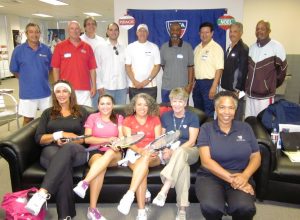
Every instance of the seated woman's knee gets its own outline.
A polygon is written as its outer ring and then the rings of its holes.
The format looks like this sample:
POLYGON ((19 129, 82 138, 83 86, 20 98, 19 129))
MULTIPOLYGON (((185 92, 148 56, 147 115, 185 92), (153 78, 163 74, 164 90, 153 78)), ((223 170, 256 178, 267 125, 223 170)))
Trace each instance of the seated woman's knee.
POLYGON ((225 208, 223 207, 219 207, 212 201, 201 201, 200 205, 203 216, 207 219, 219 219, 223 216, 225 212, 225 208))

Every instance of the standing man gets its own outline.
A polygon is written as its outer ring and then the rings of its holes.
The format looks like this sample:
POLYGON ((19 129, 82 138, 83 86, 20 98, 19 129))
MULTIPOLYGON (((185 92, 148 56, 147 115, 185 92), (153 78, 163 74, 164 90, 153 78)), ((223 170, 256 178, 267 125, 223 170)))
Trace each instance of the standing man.
POLYGON ((194 60, 193 49, 189 43, 185 42, 181 39, 181 25, 177 22, 175 22, 170 25, 170 40, 162 45, 160 52, 161 58, 161 65, 164 71, 162 78, 162 84, 161 95, 163 103, 170 103, 169 97, 170 91, 174 88, 180 87, 184 87, 189 94, 192 90, 194 81, 194 60))
POLYGON ((160 69, 160 53, 157 45, 147 40, 149 35, 148 26, 145 24, 140 24, 137 28, 137 32, 136 32, 138 40, 128 45, 126 52, 126 61, 125 59, 126 67, 126 71, 130 80, 129 85, 129 95, 130 101, 137 93, 146 93, 153 97, 156 101, 157 93, 157 88, 156 77, 160 69))
MULTIPOLYGON (((243 32, 243 23, 237 22, 230 26, 229 36, 231 43, 228 48, 225 54, 224 60, 224 70, 221 79, 221 85, 222 89, 231 91, 235 92, 239 98, 240 91, 245 91, 245 81, 247 76, 248 70, 248 55, 249 49, 247 45, 243 43, 243 40, 241 39, 243 32)), ((235 116, 236 119, 241 120, 243 119, 244 109, 243 105, 244 101, 242 96, 238 102, 238 107, 235 116)))
POLYGON ((196 82, 193 91, 193 96, 194 106, 199 109, 203 111, 210 117, 214 117, 214 107, 213 100, 215 93, 216 95, 218 85, 221 77, 224 65, 224 54, 223 50, 219 44, 212 39, 214 31, 213 24, 208 22, 205 22, 200 25, 199 29, 199 33, 201 42, 195 49, 194 53, 195 73, 196 82))
POLYGON ((69 81, 72 85, 75 91, 77 99, 78 104, 83 105, 92 106, 91 97, 95 96, 96 88, 96 74, 95 70, 97 66, 96 63, 93 51, 90 45, 84 42, 80 38, 80 24, 76 21, 71 21, 68 26, 69 38, 58 44, 55 48, 52 61, 53 73, 53 77, 55 82, 59 79, 64 79, 69 81))
POLYGON ((24 117, 23 124, 24 126, 35 118, 37 110, 38 109, 42 111, 50 106, 51 102, 50 100, 51 92, 49 82, 49 75, 51 60, 51 52, 48 46, 39 42, 40 36, 40 27, 34 23, 29 23, 26 27, 26 33, 27 41, 14 49, 11 59, 10 66, 10 71, 18 78, 19 84, 19 106, 18 113, 24 117))
POLYGON ((116 23, 112 23, 108 25, 106 35, 107 33, 108 39, 102 44, 98 45, 95 49, 95 55, 98 67, 96 70, 97 78, 96 82, 99 93, 102 94, 106 93, 111 95, 114 99, 116 104, 125 104, 127 97, 127 75, 125 69, 125 46, 118 43, 119 31, 119 27, 116 23))
POLYGON ((246 93, 246 98, 245 117, 251 116, 255 116, 274 102, 274 99, 277 86, 278 87, 282 84, 285 78, 287 70, 287 66, 286 55, 285 51, 283 47, 279 42, 270 39, 269 35, 271 31, 270 27, 270 23, 262 20, 257 23, 256 28, 256 32, 257 42, 252 45, 249 50, 249 58, 248 75, 246 81, 245 89, 246 93))
MULTIPOLYGON (((94 52, 96 47, 105 42, 105 40, 101 37, 96 34, 97 27, 97 23, 94 17, 88 16, 90 17, 85 18, 83 24, 85 32, 84 34, 80 36, 81 40, 89 44, 92 48, 94 52)), ((92 97, 92 106, 96 109, 98 109, 98 105, 99 91, 92 97)), ((99 63, 97 63, 98 68, 99 67, 99 63)))

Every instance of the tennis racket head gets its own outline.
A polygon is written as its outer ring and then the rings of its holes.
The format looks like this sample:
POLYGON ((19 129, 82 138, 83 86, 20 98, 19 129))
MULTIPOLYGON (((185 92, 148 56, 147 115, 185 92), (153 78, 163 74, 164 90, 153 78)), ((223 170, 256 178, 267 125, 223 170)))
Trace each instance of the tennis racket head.
POLYGON ((137 143, 138 142, 142 139, 144 138, 145 134, 143 133, 136 133, 138 134, 134 134, 130 136, 119 138, 121 139, 118 139, 111 144, 112 147, 125 148, 126 148, 132 145, 137 143))
POLYGON ((158 151, 163 149, 166 148, 170 147, 170 145, 179 139, 180 135, 181 134, 179 130, 175 130, 177 131, 170 131, 160 136, 153 141, 148 145, 148 149, 152 151, 158 151))

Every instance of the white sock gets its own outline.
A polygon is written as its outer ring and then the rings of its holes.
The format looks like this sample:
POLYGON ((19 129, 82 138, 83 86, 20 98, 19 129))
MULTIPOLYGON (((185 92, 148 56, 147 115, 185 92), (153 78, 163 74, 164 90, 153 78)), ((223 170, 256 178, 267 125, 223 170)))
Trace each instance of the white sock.
POLYGON ((132 192, 134 191, 128 190, 125 195, 127 195, 131 197, 134 197, 134 194, 136 193, 132 192))
POLYGON ((138 215, 145 215, 146 214, 146 210, 144 209, 138 209, 138 215))

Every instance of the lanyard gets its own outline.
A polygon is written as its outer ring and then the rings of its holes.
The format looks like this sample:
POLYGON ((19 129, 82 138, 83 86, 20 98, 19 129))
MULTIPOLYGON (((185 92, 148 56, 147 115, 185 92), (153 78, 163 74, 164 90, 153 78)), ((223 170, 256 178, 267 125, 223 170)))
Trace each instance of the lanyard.
POLYGON ((179 126, 178 129, 177 128, 175 119, 175 115, 173 113, 173 121, 175 132, 177 130, 181 130, 179 129, 182 127, 185 117, 185 113, 183 117, 184 118, 182 118, 179 126))

